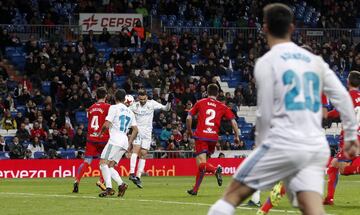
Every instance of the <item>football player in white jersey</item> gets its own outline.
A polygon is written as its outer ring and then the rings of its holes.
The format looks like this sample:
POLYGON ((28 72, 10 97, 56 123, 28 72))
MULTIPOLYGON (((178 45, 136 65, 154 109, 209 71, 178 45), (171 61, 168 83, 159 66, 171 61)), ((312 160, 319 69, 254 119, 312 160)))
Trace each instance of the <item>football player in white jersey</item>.
POLYGON ((264 22, 263 27, 270 50, 256 62, 254 74, 256 79, 257 89, 257 112, 256 135, 255 141, 258 146, 248 158, 240 165, 222 199, 218 200, 209 210, 208 215, 231 215, 235 213, 235 208, 254 192, 270 188, 279 181, 283 181, 293 204, 296 197, 299 208, 303 214, 312 215, 321 215, 325 214, 322 202, 325 169, 330 155, 330 149, 321 125, 322 120, 321 95, 322 91, 333 103, 341 115, 345 132, 345 149, 350 158, 357 155, 359 148, 357 137, 357 124, 351 99, 346 90, 334 73, 321 57, 315 55, 291 42, 291 35, 295 28, 293 12, 289 7, 283 4, 276 3, 267 5, 264 9, 264 22))
POLYGON ((142 184, 140 179, 141 175, 144 171, 146 159, 146 154, 147 154, 151 144, 152 138, 153 118, 155 110, 160 110, 169 111, 171 108, 171 102, 174 98, 172 94, 169 94, 167 104, 163 105, 153 100, 149 100, 145 90, 141 89, 138 92, 138 101, 133 103, 129 108, 134 112, 137 123, 138 124, 139 132, 133 144, 132 154, 130 161, 130 175, 129 180, 133 181, 133 182, 137 187, 142 188, 142 184), (135 176, 135 169, 138 156, 139 158, 137 171, 135 176))
POLYGON ((116 104, 110 106, 108 114, 105 122, 102 127, 101 131, 99 135, 100 137, 107 129, 111 129, 109 131, 110 137, 108 142, 102 152, 101 156, 100 165, 100 169, 104 178, 106 186, 106 190, 98 195, 101 197, 104 197, 110 195, 114 195, 115 191, 112 189, 112 178, 118 185, 118 196, 121 197, 123 196, 128 186, 127 184, 123 182, 118 172, 114 168, 132 144, 138 132, 138 130, 134 114, 124 103, 126 94, 125 90, 120 89, 115 92, 115 100, 116 104), (130 127, 133 128, 129 140, 127 134, 130 127))

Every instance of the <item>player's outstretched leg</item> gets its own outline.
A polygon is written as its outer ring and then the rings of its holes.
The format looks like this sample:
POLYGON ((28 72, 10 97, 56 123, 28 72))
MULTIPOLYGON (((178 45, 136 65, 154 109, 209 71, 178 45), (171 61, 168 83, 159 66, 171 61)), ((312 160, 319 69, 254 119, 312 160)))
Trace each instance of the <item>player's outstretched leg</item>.
POLYGON ((206 163, 200 163, 198 167, 198 171, 196 176, 195 185, 194 184, 193 189, 187 190, 188 194, 193 195, 197 195, 197 193, 199 189, 206 172, 206 163))
POLYGON ((125 193, 126 189, 127 191, 128 185, 125 183, 124 183, 119 174, 117 170, 115 170, 113 166, 110 168, 109 169, 111 174, 111 178, 118 184, 118 197, 123 197, 125 193))
POLYGON ((92 160, 92 158, 86 158, 82 164, 79 167, 76 173, 74 185, 73 183, 73 193, 78 193, 79 191, 79 184, 84 174, 88 169, 90 164, 91 164, 92 160))
POLYGON ((279 202, 284 195, 285 195, 286 191, 285 192, 285 187, 282 182, 280 182, 274 186, 270 194, 270 196, 258 211, 257 214, 258 215, 263 215, 268 213, 271 209, 272 208, 278 206, 279 202))
POLYGON ((327 172, 328 173, 327 190, 327 194, 326 198, 325 198, 323 203, 326 205, 333 205, 334 203, 334 195, 335 191, 338 181, 338 176, 339 172, 338 168, 332 166, 330 167, 329 168, 327 172))
POLYGON ((114 195, 115 193, 115 192, 112 188, 111 176, 111 172, 109 167, 105 160, 101 160, 100 163, 100 169, 104 178, 106 186, 106 190, 100 193, 99 196, 100 197, 105 197, 110 195, 114 195))
POLYGON ((130 162, 130 173, 129 180, 133 181, 134 180, 136 179, 135 173, 135 169, 137 161, 138 154, 133 152, 131 155, 130 162))
POLYGON ((96 186, 97 186, 103 191, 107 190, 106 189, 106 187, 104 183, 105 183, 102 175, 100 171, 100 176, 98 181, 96 182, 96 186))

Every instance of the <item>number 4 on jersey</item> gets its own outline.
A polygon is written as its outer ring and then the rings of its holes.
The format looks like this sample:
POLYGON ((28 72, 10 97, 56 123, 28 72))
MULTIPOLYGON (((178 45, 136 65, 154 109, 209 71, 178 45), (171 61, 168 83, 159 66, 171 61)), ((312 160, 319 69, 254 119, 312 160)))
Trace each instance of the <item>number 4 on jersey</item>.
POLYGON ((93 116, 92 118, 91 125, 90 123, 91 128, 92 128, 97 131, 99 128, 99 123, 98 116, 93 116))

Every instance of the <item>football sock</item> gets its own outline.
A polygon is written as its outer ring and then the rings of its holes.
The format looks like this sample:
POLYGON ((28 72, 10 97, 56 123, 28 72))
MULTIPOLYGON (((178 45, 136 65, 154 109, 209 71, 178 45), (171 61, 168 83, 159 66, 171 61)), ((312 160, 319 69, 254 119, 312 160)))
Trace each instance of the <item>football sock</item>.
POLYGON ((116 170, 112 167, 110 168, 109 168, 111 175, 111 177, 118 185, 119 186, 123 184, 123 181, 120 176, 117 170, 116 170))
POLYGON ((104 183, 104 179, 102 175, 101 170, 100 172, 99 181, 102 183, 104 183))
POLYGON ((130 160, 130 174, 134 174, 135 173, 135 169, 138 155, 136 153, 132 153, 130 160))
POLYGON ((212 206, 208 212, 208 214, 206 215, 233 215, 235 212, 235 207, 229 203, 222 199, 220 199, 213 205, 212 206))
POLYGON ((332 167, 330 167, 327 172, 328 174, 328 188, 327 197, 325 198, 332 199, 333 200, 336 187, 338 180, 338 168, 332 167))
POLYGON ((265 203, 261 206, 260 210, 266 214, 270 211, 271 208, 273 208, 273 206, 271 202, 270 198, 269 196, 265 203))
POLYGON ((108 165, 106 164, 101 164, 100 167, 101 171, 105 181, 106 188, 112 188, 111 175, 110 169, 108 165))
POLYGON ((197 192, 202 182, 204 175, 205 177, 206 169, 206 163, 200 163, 198 169, 198 173, 197 171, 195 186, 194 184, 193 191, 196 192, 197 192))
POLYGON ((211 164, 210 163, 206 163, 206 170, 204 170, 208 173, 215 173, 216 171, 216 167, 215 167, 211 164))
POLYGON ((76 175, 76 182, 78 182, 79 183, 84 174, 88 169, 89 165, 87 162, 83 162, 79 167, 76 175))
POLYGON ((260 190, 258 190, 254 192, 251 199, 254 203, 256 203, 260 202, 260 190))
POLYGON ((342 175, 349 175, 360 174, 360 166, 358 165, 349 165, 351 166, 346 166, 344 169, 344 173, 343 171, 342 175))
POLYGON ((144 172, 145 165, 146 161, 145 159, 139 159, 138 163, 137 176, 138 177, 140 178, 142 173, 144 172))

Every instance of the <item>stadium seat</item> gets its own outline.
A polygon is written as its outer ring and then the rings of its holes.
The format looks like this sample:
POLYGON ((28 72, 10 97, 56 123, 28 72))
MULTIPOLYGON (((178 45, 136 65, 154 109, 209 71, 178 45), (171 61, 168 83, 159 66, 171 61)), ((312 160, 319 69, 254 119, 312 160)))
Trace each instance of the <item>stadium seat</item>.
POLYGON ((35 152, 34 154, 34 158, 37 159, 44 157, 44 152, 35 152))
POLYGON ((85 111, 77 111, 75 114, 75 119, 78 124, 87 124, 87 115, 85 111))
POLYGON ((64 151, 60 151, 60 155, 62 158, 69 159, 74 159, 76 157, 75 152, 74 150, 62 150, 64 151))

